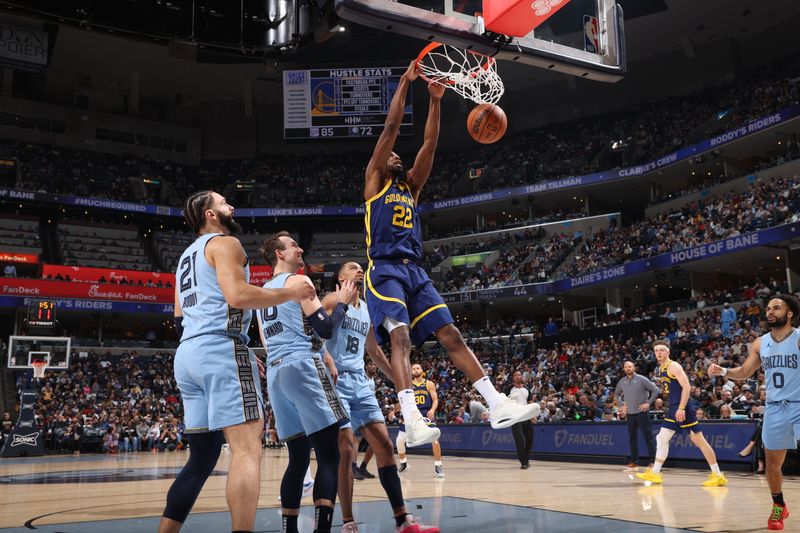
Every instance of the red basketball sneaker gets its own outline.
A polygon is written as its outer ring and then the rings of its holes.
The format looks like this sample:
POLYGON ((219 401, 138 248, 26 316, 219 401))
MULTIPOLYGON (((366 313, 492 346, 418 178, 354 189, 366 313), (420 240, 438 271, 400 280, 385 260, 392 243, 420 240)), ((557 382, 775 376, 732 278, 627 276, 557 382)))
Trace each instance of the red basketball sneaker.
POLYGON ((395 528, 395 533, 440 533, 439 527, 425 525, 418 522, 415 519, 411 514, 406 515, 406 520, 403 525, 395 528))
POLYGON ((772 510, 770 516, 768 520, 768 530, 784 530, 784 519, 789 517, 789 512, 786 506, 782 506, 778 504, 773 504, 772 510))

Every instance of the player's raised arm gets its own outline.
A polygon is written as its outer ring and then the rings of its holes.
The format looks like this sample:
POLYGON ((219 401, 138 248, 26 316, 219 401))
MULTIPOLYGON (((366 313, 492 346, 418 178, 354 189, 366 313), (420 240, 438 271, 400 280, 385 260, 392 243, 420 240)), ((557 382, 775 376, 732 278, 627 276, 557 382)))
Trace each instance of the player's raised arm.
POLYGON ((713 376, 723 376, 732 380, 743 380, 749 378, 761 365, 760 355, 761 337, 759 337, 753 343, 750 348, 748 356, 742 366, 729 369, 724 368, 716 364, 709 365, 709 374, 713 376))
POLYGON ((211 240, 206 247, 206 256, 210 265, 216 269, 219 286, 228 304, 234 308, 243 309, 259 309, 278 305, 291 300, 302 302, 317 296, 312 285, 310 289, 300 286, 281 289, 267 289, 254 286, 248 283, 245 276, 244 265, 246 261, 246 255, 239 240, 230 236, 221 236, 211 240))
POLYGON ((347 305, 352 299, 357 290, 354 284, 348 280, 343 281, 334 294, 336 299, 336 304, 332 313, 328 314, 316 294, 313 284, 306 275, 293 275, 286 281, 285 287, 309 286, 314 293, 313 298, 304 300, 300 302, 303 313, 308 321, 320 338, 325 339, 331 338, 334 328, 338 327, 347 312, 347 305))
POLYGON ((380 192, 382 181, 387 173, 387 164, 399 132, 403 117, 408 87, 418 76, 416 61, 412 61, 407 70, 401 77, 396 91, 389 107, 383 130, 378 140, 372 156, 368 164, 365 175, 365 184, 364 199, 368 200, 380 192))
POLYGON ((428 115, 425 128, 423 145, 418 152, 413 166, 408 173, 408 179, 415 202, 418 202, 418 197, 430 174, 438 141, 440 128, 440 115, 441 99, 446 88, 439 84, 429 82, 428 87, 430 97, 428 115))

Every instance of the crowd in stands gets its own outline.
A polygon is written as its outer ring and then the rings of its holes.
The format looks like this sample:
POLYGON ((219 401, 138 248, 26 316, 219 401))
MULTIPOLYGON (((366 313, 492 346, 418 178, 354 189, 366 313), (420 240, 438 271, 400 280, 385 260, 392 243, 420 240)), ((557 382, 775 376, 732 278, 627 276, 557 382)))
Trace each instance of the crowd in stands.
MULTIPOLYGON (((694 94, 646 103, 624 111, 557 124, 509 136, 493 146, 474 146, 451 152, 440 151, 424 196, 425 200, 434 200, 641 163, 681 147, 798 103, 799 97, 800 58, 796 55, 772 65, 756 70, 727 85, 706 88, 694 94), (474 168, 484 169, 479 180, 469 180, 468 171, 474 168), (614 143, 623 149, 611 149, 614 143)), ((252 161, 207 162, 200 168, 129 156, 125 157, 47 146, 18 144, 11 147, 12 155, 20 160, 21 172, 17 187, 30 190, 178 206, 188 193, 199 188, 213 188, 223 193, 238 207, 348 205, 362 204, 361 187, 353 187, 353 179, 360 181, 368 155, 364 153, 311 153, 300 156, 268 156, 252 161)), ((786 143, 786 152, 800 151, 799 139, 794 138, 786 143)))
POLYGON ((626 226, 620 226, 613 221, 608 228, 582 233, 553 235, 539 243, 516 247, 507 257, 517 266, 509 275, 508 261, 500 261, 491 268, 484 264, 472 271, 450 271, 438 286, 441 292, 455 292, 546 281, 568 277, 662 254, 674 252, 746 233, 800 220, 800 175, 789 178, 758 179, 746 192, 714 196, 692 202, 685 206, 626 226))
MULTIPOLYGON (((90 451, 111 453, 141 451, 173 451, 181 447, 184 428, 180 395, 174 380, 172 364, 173 354, 166 352, 143 357, 134 352, 118 355, 89 350, 86 356, 73 356, 69 371, 48 371, 40 384, 41 389, 35 408, 37 425, 43 432, 45 445, 48 450, 75 453, 90 451)), ((27 386, 31 378, 30 374, 20 373, 17 379, 17 388, 27 386)))
MULTIPOLYGON (((643 330, 640 336, 630 338, 609 336, 594 339, 557 344, 552 348, 538 348, 536 338, 543 333, 538 327, 520 320, 512 324, 496 324, 487 328, 462 327, 462 332, 484 368, 486 374, 492 376, 498 390, 508 391, 514 371, 520 371, 524 382, 541 406, 540 422, 580 420, 587 421, 620 420, 620 400, 614 396, 615 384, 622 375, 623 362, 633 360, 639 373, 652 378, 657 365, 650 346, 656 339, 665 338, 671 341, 673 359, 684 367, 692 385, 691 396, 704 418, 760 418, 763 414, 765 395, 764 373, 760 370, 751 379, 738 383, 708 376, 707 369, 712 363, 733 367, 743 363, 752 342, 765 331, 762 303, 751 302, 735 310, 735 320, 725 325, 721 311, 698 310, 694 316, 670 322, 670 327, 658 330, 643 330)), ((486 421, 475 417, 475 412, 482 413, 470 383, 451 363, 441 347, 437 345, 412 354, 412 362, 422 364, 426 377, 435 383, 440 397, 436 417, 438 423, 478 423, 486 421)), ((396 400, 395 392, 382 379, 376 387, 381 405, 393 405, 396 400)), ((664 394, 656 400, 653 410, 654 416, 663 416, 664 394)))
MULTIPOLYGON (((620 420, 620 402, 613 392, 625 360, 634 360, 638 372, 652 378, 657 365, 649 344, 662 337, 671 340, 673 358, 684 367, 692 385, 691 395, 702 418, 761 418, 766 397, 763 371, 740 383, 710 377, 706 371, 711 362, 733 367, 742 363, 752 342, 764 332, 763 311, 764 302, 757 293, 754 301, 733 307, 733 319, 718 309, 699 309, 687 318, 670 320, 665 328, 651 329, 652 322, 643 322, 641 334, 629 337, 606 335, 599 328, 594 339, 563 342, 544 349, 538 341, 542 336, 569 331, 570 324, 556 325, 554 320, 543 326, 530 320, 500 321, 488 326, 459 325, 464 337, 499 390, 509 390, 513 373, 518 370, 542 409, 539 422, 620 420)), ((43 431, 47 449, 58 452, 75 453, 90 451, 111 453, 141 451, 169 451, 183 448, 182 406, 172 375, 172 355, 166 352, 151 356, 138 356, 135 351, 118 356, 91 350, 86 357, 76 357, 69 372, 47 372, 35 409, 37 424, 43 431)), ((435 383, 440 400, 435 419, 440 423, 488 423, 488 413, 466 378, 457 370, 439 345, 431 343, 412 353, 412 361, 422 365, 427 377, 435 383)), ((397 399, 390 383, 379 374, 375 391, 390 423, 398 422, 393 412, 397 399)), ((10 431, 11 414, 0 421, 0 429, 4 436, 10 431)), ((657 398, 652 414, 660 416, 666 398, 657 398)), ((777 288, 776 282, 760 283, 762 296, 768 296, 763 287, 777 288)), ((31 375, 19 374, 18 386, 26 386, 31 375)), ((653 316, 645 312, 638 318, 643 321, 653 316)))

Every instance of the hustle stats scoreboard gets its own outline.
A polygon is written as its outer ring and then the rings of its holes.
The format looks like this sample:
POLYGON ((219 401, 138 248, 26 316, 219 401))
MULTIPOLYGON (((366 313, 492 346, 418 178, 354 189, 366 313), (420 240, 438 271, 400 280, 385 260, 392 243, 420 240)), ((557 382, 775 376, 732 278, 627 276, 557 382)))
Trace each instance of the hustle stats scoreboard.
MULTIPOLYGON (((391 101, 406 67, 374 67, 370 68, 345 68, 283 71, 284 139, 307 139, 377 137, 381 134, 391 101)), ((409 88, 399 135, 413 135, 411 87, 409 88)))

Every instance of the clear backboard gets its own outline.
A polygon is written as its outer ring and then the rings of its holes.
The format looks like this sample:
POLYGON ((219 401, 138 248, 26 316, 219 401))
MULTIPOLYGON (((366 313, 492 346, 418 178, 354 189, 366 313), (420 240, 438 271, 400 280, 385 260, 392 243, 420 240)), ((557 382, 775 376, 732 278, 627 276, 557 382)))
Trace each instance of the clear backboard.
MULTIPOLYGON (((524 37, 508 37, 487 32, 481 15, 484 10, 483 3, 490 0, 336 0, 336 12, 344 19, 383 30, 400 33, 428 41, 435 41, 495 57, 497 59, 523 63, 538 67, 605 82, 617 81, 625 74, 626 62, 622 8, 613 0, 570 0, 542 24, 524 37)), ((533 10, 536 1, 528 0, 533 10)), ((556 0, 542 0, 549 3, 556 0)))
POLYGON ((34 361, 47 361, 47 370, 68 370, 70 357, 71 341, 70 337, 46 337, 24 336, 10 336, 8 346, 8 369, 31 369, 34 361))

